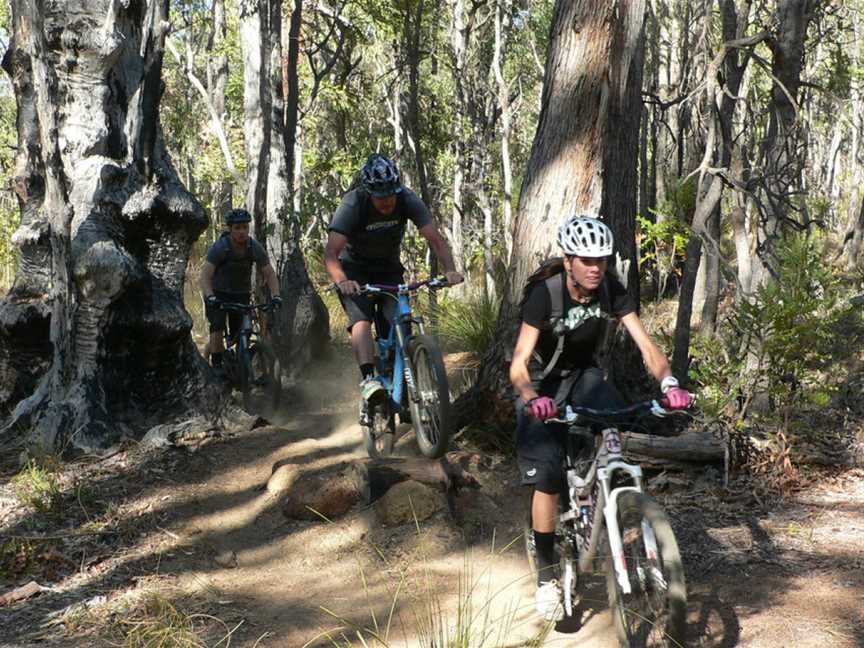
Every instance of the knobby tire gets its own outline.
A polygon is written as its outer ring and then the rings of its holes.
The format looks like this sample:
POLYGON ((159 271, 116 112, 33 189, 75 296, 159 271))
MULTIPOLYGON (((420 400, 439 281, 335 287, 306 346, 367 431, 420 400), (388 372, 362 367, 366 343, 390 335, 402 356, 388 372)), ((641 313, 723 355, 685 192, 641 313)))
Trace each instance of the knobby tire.
POLYGON ((449 388, 443 357, 436 341, 428 335, 417 335, 408 342, 407 355, 415 386, 415 398, 410 398, 410 411, 413 425, 421 453, 430 458, 440 458, 448 449, 451 421, 451 412, 449 388))
POLYGON ((607 556, 606 567, 608 597, 619 642, 622 648, 684 648, 686 621, 686 586, 683 567, 676 539, 667 517, 658 504, 645 494, 636 492, 625 492, 618 497, 618 520, 632 592, 628 595, 623 594, 616 578, 611 556, 607 556), (643 519, 653 529, 659 555, 653 561, 646 556, 642 523, 643 519))

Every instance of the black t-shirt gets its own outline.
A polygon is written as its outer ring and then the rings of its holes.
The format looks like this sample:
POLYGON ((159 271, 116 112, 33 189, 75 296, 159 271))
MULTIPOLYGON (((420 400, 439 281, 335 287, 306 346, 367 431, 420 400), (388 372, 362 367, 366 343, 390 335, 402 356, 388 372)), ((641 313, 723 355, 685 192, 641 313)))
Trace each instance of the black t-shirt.
POLYGON ((410 218, 418 229, 432 222, 428 208, 416 194, 405 187, 397 196, 397 203, 393 212, 385 216, 376 211, 367 193, 357 190, 347 192, 331 220, 329 230, 348 236, 348 242, 340 255, 340 261, 366 266, 372 266, 381 271, 401 271, 400 250, 407 222, 410 218))
POLYGON ((266 251, 262 245, 250 237, 247 241, 246 250, 240 255, 234 249, 230 240, 230 234, 226 232, 209 248, 206 259, 215 266, 213 281, 213 289, 220 292, 238 294, 251 294, 251 276, 253 262, 260 268, 267 266, 270 262, 266 251))
MULTIPOLYGON (((633 301, 621 283, 608 273, 589 303, 583 304, 572 299, 566 287, 566 279, 562 281, 563 303, 562 325, 565 332, 564 347, 555 367, 555 371, 567 371, 596 366, 596 353, 605 333, 607 320, 622 317, 636 310, 633 301)), ((535 356, 528 365, 533 378, 539 375, 552 358, 558 343, 558 335, 553 331, 551 295, 545 281, 538 281, 530 289, 522 308, 522 321, 539 329, 541 333, 535 351, 535 356)))

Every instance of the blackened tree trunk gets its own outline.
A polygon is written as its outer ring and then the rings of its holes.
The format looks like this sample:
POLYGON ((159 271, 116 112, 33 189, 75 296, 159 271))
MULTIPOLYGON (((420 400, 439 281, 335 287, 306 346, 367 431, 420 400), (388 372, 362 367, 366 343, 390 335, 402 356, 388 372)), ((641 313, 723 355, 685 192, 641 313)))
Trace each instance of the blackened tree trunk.
MULTIPOLYGON (((491 396, 497 403, 509 391, 508 368, 519 316, 518 306, 526 279, 543 259, 558 254, 556 235, 561 220, 575 212, 601 211, 614 231, 618 253, 630 261, 629 277, 636 277, 634 229, 636 193, 636 168, 640 106, 642 32, 645 6, 643 1, 620 2, 589 0, 561 1, 556 4, 547 59, 540 117, 521 192, 514 228, 514 244, 495 337, 497 342, 485 356, 476 387, 465 402, 491 396)), ((638 281, 630 280, 629 289, 638 295, 638 281)), ((511 409, 505 406, 502 412, 509 417, 511 409)), ((459 408, 467 414, 471 407, 459 408)))
MULTIPOLYGON (((244 135, 247 159, 247 181, 246 206, 253 215, 256 237, 266 248, 280 279, 280 292, 285 305, 277 315, 271 333, 283 371, 292 378, 325 350, 329 335, 328 313, 310 281, 301 249, 299 223, 292 209, 293 147, 296 137, 298 105, 294 103, 288 106, 289 123, 295 132, 286 133, 286 109, 283 98, 283 65, 281 41, 281 2, 277 0, 244 0, 241 4, 241 46, 244 64, 244 135)), ((297 102, 299 98, 291 79, 296 76, 297 55, 289 56, 287 75, 289 82, 289 101, 297 102)), ((299 29, 302 3, 297 1, 291 23, 299 29)))
POLYGON ((12 80, 17 99, 19 148, 16 159, 15 185, 23 218, 15 239, 22 253, 14 288, 0 305, 0 383, 8 387, 0 396, 5 413, 15 409, 5 434, 29 430, 29 441, 44 451, 105 448, 125 434, 133 435, 173 417, 207 409, 206 366, 190 339, 192 320, 183 307, 182 292, 190 246, 207 225, 201 206, 182 185, 164 149, 159 120, 162 57, 168 20, 169 0, 117 2, 113 0, 12 0, 12 39, 2 65, 12 80))

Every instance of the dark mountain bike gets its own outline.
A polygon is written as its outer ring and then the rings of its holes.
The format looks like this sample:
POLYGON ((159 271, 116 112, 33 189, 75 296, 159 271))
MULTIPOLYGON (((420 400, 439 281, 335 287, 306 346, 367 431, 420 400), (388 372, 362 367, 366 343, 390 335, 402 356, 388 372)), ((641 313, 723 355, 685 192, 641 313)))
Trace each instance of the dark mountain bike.
POLYGON ((229 334, 225 332, 224 368, 232 387, 242 394, 243 409, 251 414, 255 404, 261 404, 274 410, 278 408, 282 392, 281 371, 278 359, 272 347, 262 334, 260 313, 270 312, 273 307, 269 304, 247 304, 227 302, 222 302, 218 305, 223 311, 240 313, 242 317, 239 329, 229 334))
POLYGON ((401 422, 411 421, 421 453, 430 458, 440 457, 446 452, 449 441, 451 420, 449 386, 442 355, 436 340, 425 332, 423 318, 412 313, 411 300, 422 287, 432 290, 448 287, 448 283, 443 278, 434 278, 414 283, 398 285, 368 284, 361 286, 361 292, 397 302, 396 313, 392 324, 381 315, 376 317, 378 379, 385 387, 387 397, 376 403, 369 403, 369 425, 362 425, 365 447, 370 457, 377 458, 391 455, 395 443, 401 435, 395 423, 395 415, 399 415, 401 422))
MULTIPOLYGON (((620 645, 625 648, 684 648, 687 597, 684 571, 674 532, 663 509, 644 492, 641 467, 624 461, 619 432, 615 426, 645 415, 665 416, 676 412, 665 410, 656 400, 607 411, 567 406, 557 418, 547 419, 547 423, 568 424, 565 459, 566 491, 559 498, 559 515, 556 521, 555 538, 556 553, 560 559, 554 574, 563 591, 565 617, 571 617, 579 594, 579 574, 592 574, 595 560, 602 555, 610 607, 620 645)), ((536 556, 529 508, 525 538, 529 563, 536 577, 536 556)))

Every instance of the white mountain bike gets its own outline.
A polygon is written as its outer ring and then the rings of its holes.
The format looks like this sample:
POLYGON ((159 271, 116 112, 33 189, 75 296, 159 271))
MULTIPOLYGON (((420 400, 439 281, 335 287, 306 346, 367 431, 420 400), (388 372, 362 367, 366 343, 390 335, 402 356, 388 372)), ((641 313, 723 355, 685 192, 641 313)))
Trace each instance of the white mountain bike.
MULTIPOLYGON (((606 577, 609 603, 620 644, 627 648, 659 647, 678 648, 684 647, 687 597, 684 572, 677 542, 667 516, 658 504, 643 492, 642 468, 624 461, 619 432, 614 426, 647 414, 662 416, 671 415, 655 400, 616 410, 599 410, 569 406, 545 423, 562 423, 568 425, 565 463, 566 491, 559 499, 559 513, 555 530, 555 547, 559 560, 555 575, 562 587, 564 612, 570 618, 578 602, 580 574, 593 573, 595 559, 602 557, 606 577), (593 457, 580 450, 594 448, 593 457)), ((525 538, 529 563, 536 576, 536 555, 529 510, 525 538)))

